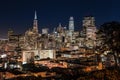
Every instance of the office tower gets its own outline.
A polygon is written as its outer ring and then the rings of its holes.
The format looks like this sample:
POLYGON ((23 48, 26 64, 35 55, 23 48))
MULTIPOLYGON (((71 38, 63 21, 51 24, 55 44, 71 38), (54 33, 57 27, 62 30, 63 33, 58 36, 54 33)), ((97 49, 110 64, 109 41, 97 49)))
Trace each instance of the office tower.
POLYGON ((87 38, 93 39, 93 41, 96 37, 95 35, 96 29, 95 22, 95 18, 91 16, 86 16, 88 17, 84 17, 83 24, 83 28, 87 38))
POLYGON ((14 31, 10 29, 8 31, 8 40, 11 40, 12 37, 10 36, 14 34, 14 31))
POLYGON ((84 16, 83 25, 83 31, 86 37, 86 41, 88 42, 86 42, 87 46, 92 47, 96 46, 95 45, 96 37, 96 32, 95 19, 93 16, 86 16, 85 18, 84 16))
POLYGON ((74 18, 72 17, 70 17, 69 22, 69 31, 74 31, 74 18))

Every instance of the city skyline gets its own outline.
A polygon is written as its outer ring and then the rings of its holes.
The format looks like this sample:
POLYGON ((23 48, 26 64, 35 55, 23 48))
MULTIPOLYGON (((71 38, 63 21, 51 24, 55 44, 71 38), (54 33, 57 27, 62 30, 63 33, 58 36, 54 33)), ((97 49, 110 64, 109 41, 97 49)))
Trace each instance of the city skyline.
POLYGON ((105 22, 117 20, 115 21, 119 21, 120 20, 119 15, 119 1, 117 0, 113 2, 113 0, 99 1, 95 0, 91 1, 91 2, 87 0, 83 0, 79 1, 80 0, 72 1, 73 0, 69 1, 68 0, 64 1, 63 0, 57 1, 54 0, 50 1, 45 0, 43 1, 34 0, 26 1, 18 1, 12 0, 14 1, 4 1, 0 3, 0 8, 1 12, 0 17, 0 37, 2 37, 7 34, 8 29, 11 28, 17 32, 19 33, 23 33, 27 30, 33 26, 34 13, 35 9, 37 11, 39 31, 40 33, 42 28, 48 28, 52 30, 55 26, 56 28, 60 22, 62 25, 63 26, 67 26, 68 29, 69 19, 69 17, 72 16, 74 17, 75 26, 75 30, 80 30, 82 27, 82 21, 85 15, 86 16, 91 15, 95 17, 96 21, 96 23, 97 27, 105 22))
POLYGON ((110 80, 120 80, 120 22, 120 9, 119 0, 62 0, 5 0, 0 3, 0 60, 0 80, 110 80))

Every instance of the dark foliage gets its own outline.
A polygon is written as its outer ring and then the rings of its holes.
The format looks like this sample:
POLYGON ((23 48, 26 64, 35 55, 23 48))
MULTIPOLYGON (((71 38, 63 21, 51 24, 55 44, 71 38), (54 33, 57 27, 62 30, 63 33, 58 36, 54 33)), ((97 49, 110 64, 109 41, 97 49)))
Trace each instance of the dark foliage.
POLYGON ((28 63, 30 64, 24 64, 23 67, 23 71, 38 72, 48 71, 50 69, 48 67, 44 66, 39 66, 39 67, 34 65, 33 63, 28 63))
POLYGON ((120 80, 120 75, 119 77, 120 73, 120 70, 112 67, 111 68, 105 69, 103 70, 90 72, 87 76, 81 76, 80 74, 80 77, 76 80, 120 80))
POLYGON ((115 21, 111 22, 105 23, 102 25, 101 26, 98 32, 97 33, 98 37, 99 35, 98 39, 102 41, 102 44, 100 46, 101 49, 99 50, 103 51, 108 50, 112 52, 115 58, 116 65, 117 67, 117 59, 120 52, 120 22, 116 22, 115 21))
POLYGON ((98 32, 98 35, 101 35, 100 38, 101 39, 103 40, 103 45, 101 46, 104 46, 105 48, 105 46, 109 49, 113 51, 115 51, 120 52, 120 23, 118 22, 107 22, 109 23, 105 23, 102 25, 101 26, 98 32))

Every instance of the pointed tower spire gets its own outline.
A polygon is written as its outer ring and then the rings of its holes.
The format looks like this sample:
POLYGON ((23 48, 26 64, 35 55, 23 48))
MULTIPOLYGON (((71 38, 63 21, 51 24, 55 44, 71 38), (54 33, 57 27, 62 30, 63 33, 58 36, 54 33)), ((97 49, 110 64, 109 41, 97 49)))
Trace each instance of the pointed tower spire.
POLYGON ((33 24, 33 31, 37 33, 38 33, 38 23, 37 16, 37 12, 35 11, 34 19, 33 24))
POLYGON ((35 14, 34 19, 37 20, 37 12, 35 10, 35 14))

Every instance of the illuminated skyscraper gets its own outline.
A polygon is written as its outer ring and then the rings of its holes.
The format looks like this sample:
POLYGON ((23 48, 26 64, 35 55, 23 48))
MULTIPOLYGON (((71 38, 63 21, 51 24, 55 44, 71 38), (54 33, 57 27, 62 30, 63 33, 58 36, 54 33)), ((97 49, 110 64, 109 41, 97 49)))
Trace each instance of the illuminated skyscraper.
POLYGON ((14 33, 14 31, 10 29, 8 31, 8 39, 10 40, 11 39, 11 35, 15 34, 14 33))
POLYGON ((72 17, 70 17, 69 22, 69 31, 74 31, 74 18, 72 17))
POLYGON ((96 38, 95 32, 96 32, 95 19, 95 18, 91 16, 86 16, 88 17, 84 17, 83 24, 83 28, 87 38, 89 38, 93 40, 97 39, 96 38))
POLYGON ((33 24, 33 31, 36 33, 38 33, 38 25, 37 14, 35 10, 35 14, 33 24))
POLYGON ((87 46, 92 47, 96 45, 96 41, 95 43, 96 39, 96 32, 95 19, 93 16, 86 16, 85 18, 84 16, 83 25, 83 31, 86 37, 86 39, 87 43, 86 41, 87 46))
POLYGON ((30 49, 37 49, 37 39, 39 36, 38 29, 38 25, 37 14, 35 10, 35 12, 33 24, 33 29, 32 30, 30 29, 25 32, 25 45, 26 43, 25 48, 30 49))

